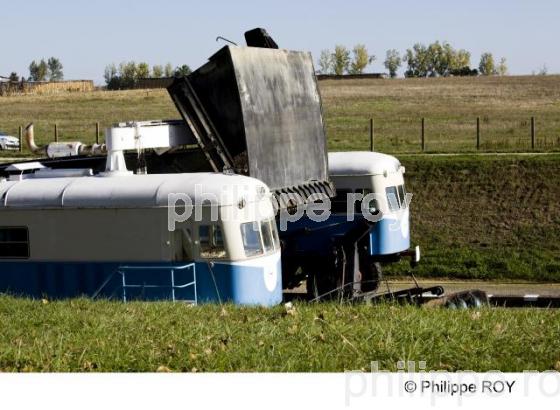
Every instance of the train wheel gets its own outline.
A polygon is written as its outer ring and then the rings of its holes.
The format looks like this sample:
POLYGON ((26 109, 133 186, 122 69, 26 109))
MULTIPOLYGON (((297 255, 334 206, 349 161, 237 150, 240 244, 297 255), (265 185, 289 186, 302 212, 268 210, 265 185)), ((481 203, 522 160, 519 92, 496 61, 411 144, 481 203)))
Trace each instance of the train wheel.
POLYGON ((306 281, 306 288, 308 297, 311 301, 318 298, 322 295, 320 289, 319 291, 320 285, 319 287, 318 281, 317 274, 309 274, 306 281))
POLYGON ((313 273, 308 275, 307 282, 307 292, 308 296, 311 300, 315 299, 328 300, 339 300, 343 296, 343 292, 340 288, 340 284, 335 280, 327 275, 319 273, 313 273))
POLYGON ((366 260, 360 260, 360 271, 362 275, 362 281, 361 288, 362 292, 372 292, 377 290, 382 279, 382 268, 380 262, 373 262, 366 260))

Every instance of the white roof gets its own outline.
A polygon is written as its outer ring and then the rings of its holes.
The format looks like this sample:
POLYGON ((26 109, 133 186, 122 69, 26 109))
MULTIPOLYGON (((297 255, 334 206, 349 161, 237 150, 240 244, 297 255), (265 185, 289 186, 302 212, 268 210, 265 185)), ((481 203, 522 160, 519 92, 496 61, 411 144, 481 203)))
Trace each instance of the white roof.
POLYGON ((328 154, 329 174, 333 176, 371 175, 382 175, 386 172, 388 174, 398 172, 401 165, 398 159, 389 155, 376 152, 370 152, 350 151, 348 152, 332 152, 328 154))
POLYGON ((24 163, 19 163, 13 164, 7 167, 5 170, 9 172, 16 171, 21 171, 21 172, 29 170, 42 169, 46 167, 39 162, 26 162, 24 163))
POLYGON ((211 173, 191 173, 187 174, 159 174, 104 177, 100 176, 61 178, 31 178, 18 181, 8 181, 0 182, 0 208, 138 208, 167 207, 169 194, 187 194, 193 203, 202 202, 215 198, 220 206, 237 204, 243 199, 247 202, 255 202, 270 193, 268 187, 260 181, 246 176, 211 173))

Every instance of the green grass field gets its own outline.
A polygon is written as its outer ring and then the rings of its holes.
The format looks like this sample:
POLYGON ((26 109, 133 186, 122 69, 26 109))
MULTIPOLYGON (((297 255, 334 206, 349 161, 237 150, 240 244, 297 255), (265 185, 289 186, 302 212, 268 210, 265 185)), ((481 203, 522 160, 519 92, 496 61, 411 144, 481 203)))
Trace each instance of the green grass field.
POLYGON ((372 361, 378 361, 380 370, 396 370, 399 360, 426 361, 427 370, 519 371, 560 369, 560 314, 557 310, 503 309, 487 309, 463 311, 382 305, 378 306, 343 306, 331 304, 297 304, 289 312, 282 306, 268 309, 212 306, 192 307, 177 303, 130 303, 78 300, 45 303, 38 301, 0 297, 0 371, 168 371, 271 371, 275 372, 369 370, 372 361))
MULTIPOLYGON (((476 149, 476 116, 481 118, 481 149, 488 151, 524 151, 530 148, 530 116, 536 116, 537 150, 560 150, 560 76, 526 76, 522 77, 438 78, 429 79, 329 80, 319 82, 323 102, 330 150, 369 149, 369 118, 373 117, 375 121, 376 149, 387 153, 416 152, 420 151, 420 119, 426 117, 426 149, 431 152, 470 152, 476 149)), ((16 134, 19 126, 34 121, 39 142, 53 140, 54 123, 58 124, 60 139, 90 141, 95 138, 95 123, 99 122, 102 129, 116 122, 139 120, 179 118, 178 114, 166 90, 132 90, 113 92, 70 93, 54 95, 1 97, 0 102, 0 130, 16 134)))
POLYGON ((481 151, 524 151, 530 148, 530 117, 536 117, 536 150, 558 150, 560 146, 560 76, 527 76, 520 77, 439 78, 424 79, 324 81, 320 83, 325 110, 330 150, 369 149, 369 118, 374 118, 375 123, 376 149, 386 153, 419 152, 421 137, 421 118, 426 117, 425 133, 427 152, 476 152, 476 118, 480 117, 481 138, 480 143, 481 151))

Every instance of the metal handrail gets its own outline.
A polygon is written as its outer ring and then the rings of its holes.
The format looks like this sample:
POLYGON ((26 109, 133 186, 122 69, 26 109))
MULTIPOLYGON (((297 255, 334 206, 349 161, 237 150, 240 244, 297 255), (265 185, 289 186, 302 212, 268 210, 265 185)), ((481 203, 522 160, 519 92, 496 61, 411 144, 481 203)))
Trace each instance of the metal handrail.
POLYGON ((184 289, 193 286, 194 295, 194 299, 192 302, 196 305, 198 302, 198 298, 196 284, 196 267, 195 262, 179 266, 159 265, 127 265, 119 266, 115 272, 107 278, 98 290, 94 294, 93 298, 96 298, 112 279, 116 274, 120 274, 122 278, 121 284, 123 292, 123 302, 127 302, 126 289, 139 288, 171 288, 172 300, 177 301, 175 294, 175 289, 184 289), (138 285, 126 283, 126 272, 153 270, 160 270, 163 269, 169 269, 171 277, 171 285, 152 285, 146 284, 138 285), (193 274, 193 280, 183 284, 175 284, 175 271, 188 269, 192 268, 193 274))

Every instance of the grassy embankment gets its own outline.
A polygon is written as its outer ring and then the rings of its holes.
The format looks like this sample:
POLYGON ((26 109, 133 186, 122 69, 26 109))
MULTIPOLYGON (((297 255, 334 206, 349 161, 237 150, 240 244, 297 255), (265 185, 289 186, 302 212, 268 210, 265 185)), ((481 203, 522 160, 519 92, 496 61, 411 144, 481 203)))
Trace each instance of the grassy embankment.
MULTIPOLYGON (((417 270, 421 276, 513 280, 560 281, 560 154, 535 156, 493 156, 426 157, 404 156, 400 159, 406 167, 406 179, 409 191, 414 194, 411 205, 412 220, 411 225, 413 242, 423 247, 423 260, 417 270)), ((409 270, 407 264, 403 263, 392 268, 392 272, 409 270)))

